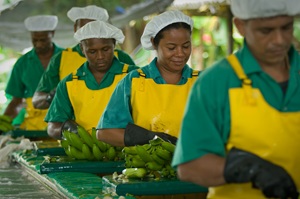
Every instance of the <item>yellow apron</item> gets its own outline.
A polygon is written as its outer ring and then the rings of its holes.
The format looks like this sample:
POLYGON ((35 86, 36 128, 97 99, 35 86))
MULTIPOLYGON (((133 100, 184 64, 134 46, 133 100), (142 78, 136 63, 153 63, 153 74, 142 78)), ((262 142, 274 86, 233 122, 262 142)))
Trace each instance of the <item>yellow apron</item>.
POLYGON ((73 73, 73 80, 66 83, 69 97, 74 111, 75 119, 76 123, 77 123, 83 127, 89 132, 91 132, 92 127, 96 127, 103 112, 106 107, 111 96, 117 84, 127 73, 128 69, 128 65, 126 63, 123 67, 122 74, 115 75, 114 82, 108 87, 98 90, 90 90, 86 85, 84 80, 78 80, 78 76, 76 76, 76 72, 73 73))
MULTIPOLYGON (((228 60, 239 78, 243 83, 241 88, 233 88, 229 90, 230 107, 231 115, 231 130, 229 139, 226 147, 228 151, 233 147, 248 151, 257 155, 264 159, 281 166, 288 172, 293 179, 299 191, 300 189, 300 118, 300 112, 280 112, 269 105, 264 99, 259 89, 252 88, 251 81, 245 74, 237 59, 234 55, 229 55, 228 60)), ((208 198, 225 199, 266 199, 259 189, 253 189, 251 183, 244 183, 242 184, 230 184, 210 189, 208 198)))
POLYGON ((145 74, 139 68, 140 78, 132 78, 131 104, 133 109, 132 115, 134 123, 147 129, 156 132, 162 132, 178 137, 178 135, 182 119, 187 98, 190 90, 193 84, 198 76, 199 71, 193 71, 192 78, 188 78, 187 82, 183 85, 163 84, 156 84, 153 79, 149 78, 145 78, 145 74))
POLYGON ((70 48, 68 48, 62 52, 61 62, 60 63, 59 74, 60 80, 61 80, 68 75, 79 68, 86 60, 86 58, 81 56, 78 52, 72 51, 72 49, 70 48))
POLYGON ((35 109, 33 106, 32 102, 32 98, 26 98, 26 112, 25 117, 23 122, 20 126, 20 129, 31 130, 46 130, 47 124, 48 123, 44 122, 44 119, 48 110, 49 109, 40 110, 42 109, 35 109))

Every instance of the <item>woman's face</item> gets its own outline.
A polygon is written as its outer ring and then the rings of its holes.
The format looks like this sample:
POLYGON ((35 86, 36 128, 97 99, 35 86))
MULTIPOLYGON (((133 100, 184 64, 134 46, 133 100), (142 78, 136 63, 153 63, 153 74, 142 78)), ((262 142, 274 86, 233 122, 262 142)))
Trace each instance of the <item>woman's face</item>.
POLYGON ((171 72, 175 72, 182 71, 183 68, 187 62, 190 56, 191 52, 191 35, 190 31, 184 28, 171 28, 173 29, 169 29, 162 32, 163 36, 159 42, 157 46, 155 46, 155 50, 157 51, 157 67, 162 67, 166 70, 170 71, 171 72))

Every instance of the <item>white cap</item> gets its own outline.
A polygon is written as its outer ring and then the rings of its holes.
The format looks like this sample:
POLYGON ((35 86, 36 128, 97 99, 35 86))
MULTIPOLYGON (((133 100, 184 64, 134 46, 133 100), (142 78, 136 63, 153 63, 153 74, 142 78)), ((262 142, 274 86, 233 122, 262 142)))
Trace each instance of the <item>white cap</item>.
POLYGON ((106 21, 110 18, 109 17, 107 10, 101 7, 100 7, 93 5, 88 5, 90 6, 82 7, 74 7, 70 9, 67 13, 67 16, 74 22, 79 19, 88 19, 95 20, 106 21))
POLYGON ((151 38, 154 38, 158 33, 161 30, 165 27, 171 24, 175 23, 182 22, 186 23, 191 26, 191 31, 193 28, 193 20, 188 16, 177 10, 172 10, 174 11, 166 11, 161 14, 156 16, 145 26, 143 34, 141 38, 141 43, 144 49, 149 50, 154 50, 154 49, 151 42, 151 38))
POLYGON ((272 17, 282 15, 287 15, 292 16, 296 15, 300 13, 300 1, 298 0, 231 0, 231 10, 234 16, 241 19, 246 19, 261 18, 272 17))
POLYGON ((36 15, 38 16, 33 16, 26 18, 24 22, 25 26, 28 31, 54 31, 57 25, 58 21, 58 20, 57 16, 53 15, 36 15))
POLYGON ((121 30, 118 28, 106 22, 100 21, 93 21, 84 25, 84 26, 77 30, 75 34, 74 33, 74 38, 79 42, 86 39, 95 38, 113 38, 119 43, 123 43, 125 37, 121 30))

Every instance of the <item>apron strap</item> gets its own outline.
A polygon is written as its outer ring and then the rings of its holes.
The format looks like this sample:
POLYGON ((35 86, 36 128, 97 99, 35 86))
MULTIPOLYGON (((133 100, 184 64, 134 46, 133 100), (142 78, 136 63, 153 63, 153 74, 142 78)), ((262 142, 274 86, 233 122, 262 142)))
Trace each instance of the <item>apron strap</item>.
POLYGON ((123 66, 122 73, 127 73, 128 71, 129 65, 128 64, 124 64, 123 66))
POLYGON ((145 85, 145 80, 146 76, 145 73, 143 73, 142 69, 137 69, 138 72, 140 76, 139 81, 140 79, 139 84, 139 89, 140 91, 144 91, 145 87, 144 89, 145 85))

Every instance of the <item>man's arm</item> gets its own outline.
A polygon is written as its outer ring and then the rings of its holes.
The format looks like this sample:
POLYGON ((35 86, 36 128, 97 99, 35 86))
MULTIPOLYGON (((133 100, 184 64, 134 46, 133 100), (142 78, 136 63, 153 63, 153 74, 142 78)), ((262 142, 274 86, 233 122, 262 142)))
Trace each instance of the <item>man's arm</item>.
POLYGON ((186 181, 192 182, 199 185, 208 187, 212 186, 216 186, 220 185, 225 184, 224 174, 224 171, 225 159, 219 156, 212 154, 208 154, 199 158, 183 164, 178 165, 178 169, 177 171, 178 175, 181 180, 186 181))
POLYGON ((61 129, 63 124, 63 122, 48 122, 48 126, 47 131, 48 135, 53 138, 56 139, 60 140, 62 137, 61 133, 61 129))
POLYGON ((115 129, 98 129, 97 132, 97 139, 112 145, 115 146, 125 146, 124 139, 125 129, 117 128, 113 128, 115 129))
POLYGON ((11 101, 8 105, 5 111, 4 110, 4 115, 10 116, 11 118, 15 118, 18 114, 23 107, 24 109, 23 98, 21 98, 13 97, 11 101))

